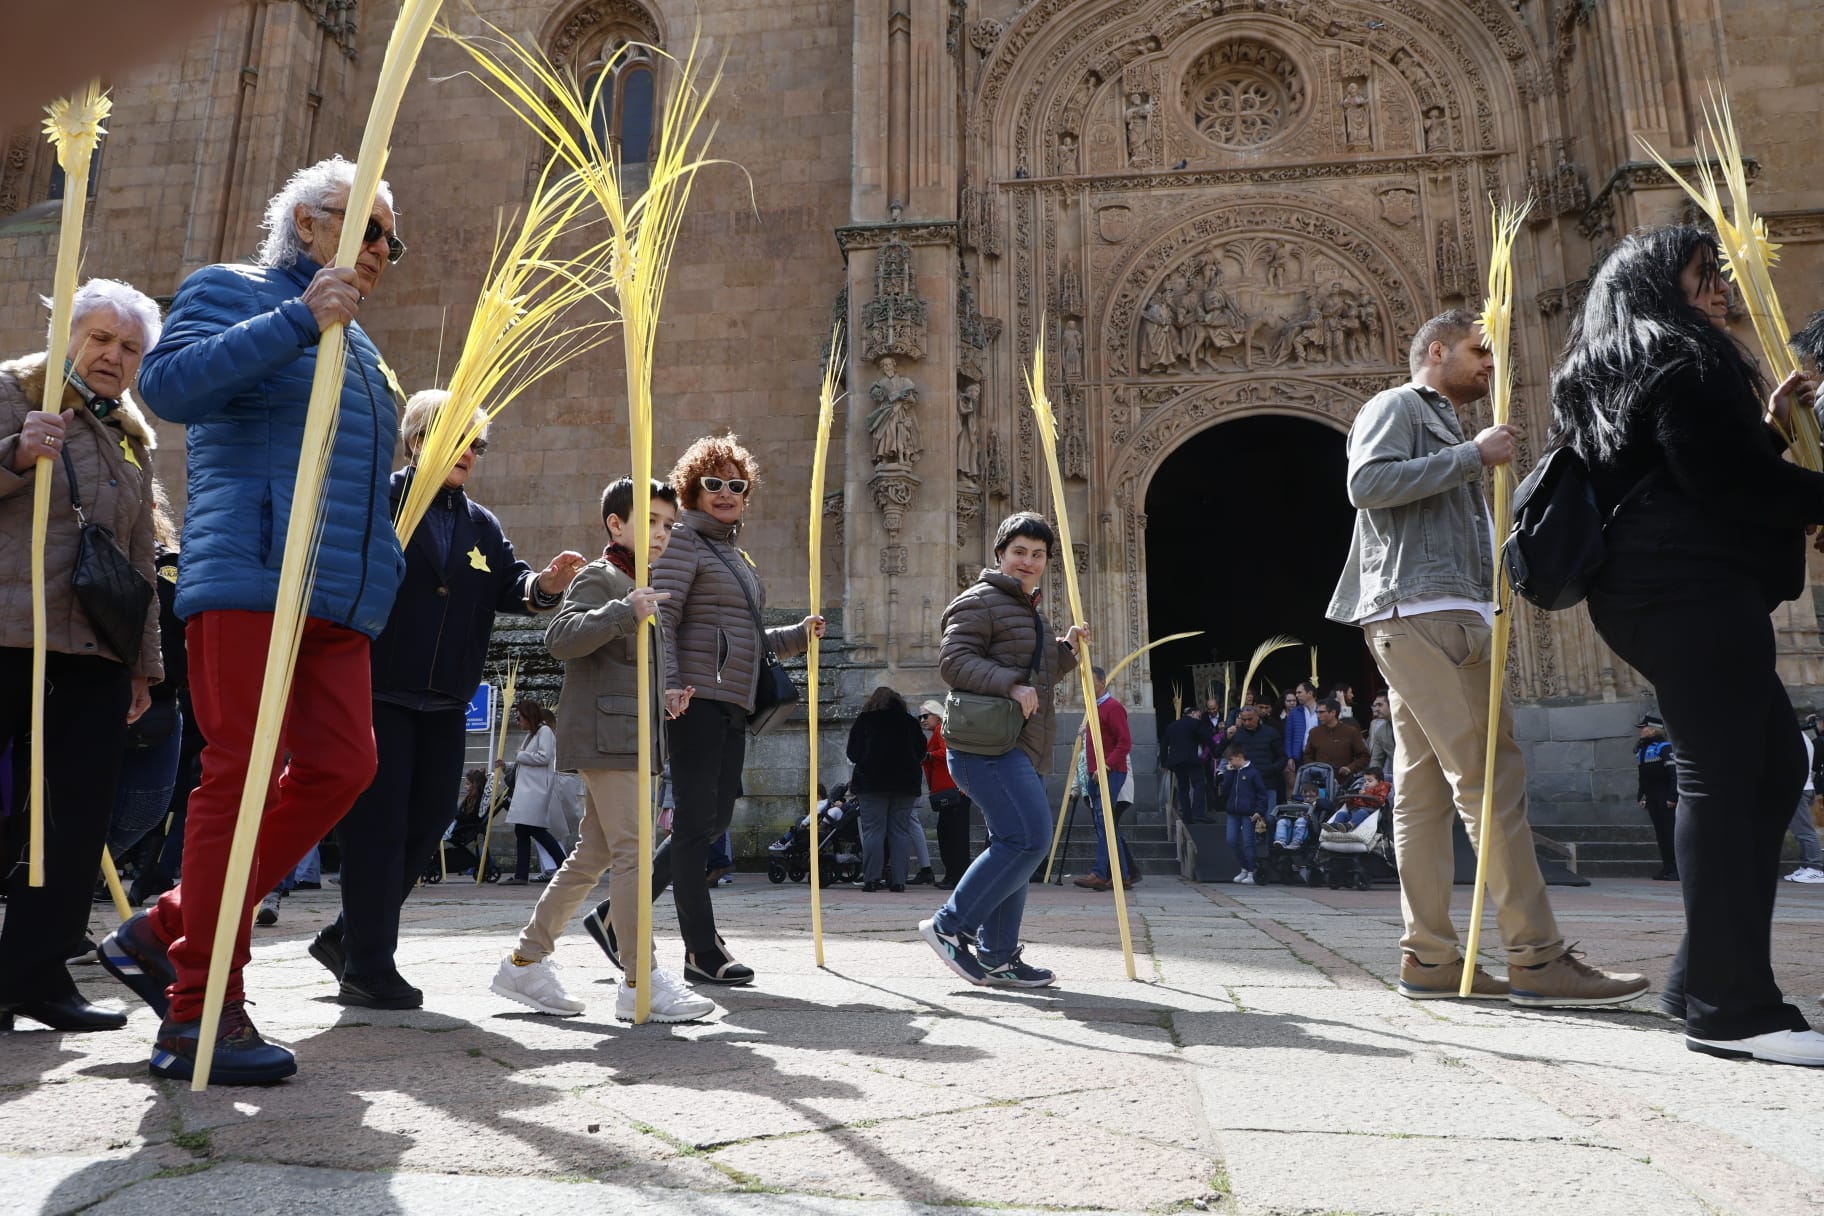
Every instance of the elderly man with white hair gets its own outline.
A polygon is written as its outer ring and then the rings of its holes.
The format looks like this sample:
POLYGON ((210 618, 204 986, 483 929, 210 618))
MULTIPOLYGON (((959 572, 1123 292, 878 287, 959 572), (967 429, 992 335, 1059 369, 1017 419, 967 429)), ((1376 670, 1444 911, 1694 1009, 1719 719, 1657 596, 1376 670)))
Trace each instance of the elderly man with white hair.
POLYGON ((0 748, 10 741, 15 758, 29 756, 33 623, 30 557, 35 478, 50 475, 53 484, 45 547, 47 646, 44 741, 44 886, 31 888, 24 864, 9 874, 7 915, 0 936, 0 1029, 20 1016, 61 1031, 95 1031, 124 1027, 124 1015, 92 1005, 79 993, 65 965, 84 936, 129 726, 149 705, 148 685, 162 677, 157 598, 151 595, 154 572, 152 430, 130 397, 144 354, 160 337, 159 312, 153 300, 125 283, 94 278, 74 296, 67 362, 70 378, 57 411, 43 411, 48 356, 42 352, 0 364, 0 594, 0 748), (138 613, 88 613, 72 585, 82 539, 76 503, 91 522, 106 527, 144 585, 145 602, 138 613), (50 461, 46 475, 36 465, 41 457, 50 461))
MULTIPOLYGON (((269 891, 342 817, 376 772, 368 650, 387 620, 404 565, 388 512, 388 485, 399 417, 391 375, 355 318, 388 266, 404 254, 387 185, 364 215, 347 214, 355 165, 336 156, 296 172, 267 205, 265 240, 254 265, 211 265, 188 276, 172 304, 164 335, 145 360, 142 392, 158 415, 187 426, 188 491, 176 612, 185 622, 192 699, 205 744, 200 784, 189 800, 181 883, 103 942, 103 963, 164 1017, 150 1063, 155 1076, 190 1079, 228 854, 249 760, 320 334, 335 322, 348 326, 337 424, 326 477, 319 553, 278 754, 284 760, 268 792, 253 868, 252 896, 269 891), (354 266, 332 267, 343 224, 365 225, 354 266)), ((241 920, 211 1071, 216 1084, 263 1084, 295 1073, 293 1053, 262 1038, 245 1013, 242 971, 249 958, 250 924, 241 920)))

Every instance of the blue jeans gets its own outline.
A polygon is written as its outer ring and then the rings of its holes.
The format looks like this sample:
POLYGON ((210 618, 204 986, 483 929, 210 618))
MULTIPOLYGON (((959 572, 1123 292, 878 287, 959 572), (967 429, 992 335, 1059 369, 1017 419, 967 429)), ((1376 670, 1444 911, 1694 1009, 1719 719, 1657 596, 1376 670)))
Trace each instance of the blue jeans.
POLYGON ((1288 849, 1297 849, 1303 846, 1309 834, 1309 822, 1304 816, 1279 818, 1275 826, 1274 835, 1275 842, 1288 849))
POLYGON ((1231 812, 1227 814, 1226 838, 1242 870, 1252 872, 1256 867, 1255 836, 1252 816, 1231 812))
POLYGON ((1804 790, 1801 795, 1797 808, 1789 826, 1799 850, 1801 866, 1816 868, 1820 866, 1820 839, 1811 818, 1811 808, 1812 790, 1804 790))
POLYGON ((859 795, 864 879, 869 882, 883 882, 890 886, 904 887, 913 852, 913 811, 916 798, 914 794, 864 794, 859 795))
POLYGON ((179 710, 176 724, 165 741, 152 748, 127 749, 121 764, 107 844, 115 858, 122 858, 166 817, 176 781, 184 724, 179 710))
POLYGON ((1043 782, 1027 756, 1017 749, 998 756, 973 755, 950 749, 947 758, 949 772, 957 784, 980 809, 987 829, 987 847, 975 858, 933 920, 942 933, 975 933, 978 959, 988 968, 1009 962, 1017 947, 1030 878, 1046 857, 1050 843, 1052 816, 1043 782))
MULTIPOLYGON (((1096 840, 1096 859, 1093 874, 1105 880, 1111 878, 1111 868, 1102 812, 1099 781, 1091 773, 1088 789, 1088 800, 1091 813, 1090 817, 1096 840)), ((1117 823, 1116 834, 1122 861, 1124 881, 1130 881, 1138 869, 1128 843, 1121 837, 1117 823)), ((1127 776, 1126 772, 1110 769, 1107 775, 1111 796, 1116 798, 1127 776)), ((1115 813, 1119 815, 1119 802, 1115 813)))

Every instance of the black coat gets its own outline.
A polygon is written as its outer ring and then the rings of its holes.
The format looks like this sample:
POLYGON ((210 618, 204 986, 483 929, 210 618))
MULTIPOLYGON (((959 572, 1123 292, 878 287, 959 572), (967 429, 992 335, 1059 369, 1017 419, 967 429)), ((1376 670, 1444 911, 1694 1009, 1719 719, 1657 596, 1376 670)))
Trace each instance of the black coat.
POLYGON ((916 796, 922 791, 922 763, 926 753, 927 740, 917 721, 908 711, 892 708, 862 712, 851 727, 846 755, 853 765, 850 789, 852 794, 916 796))
POLYGON ((1243 748, 1251 765, 1260 771, 1264 782, 1271 784, 1277 781, 1284 767, 1286 758, 1281 730, 1276 726, 1261 724, 1251 733, 1238 727, 1231 734, 1228 744, 1239 743, 1243 748))
POLYGON ((1168 768, 1198 763, 1200 750, 1207 744, 1209 736, 1206 726, 1201 719, 1186 714, 1169 724, 1164 733, 1165 764, 1168 768))
MULTIPOLYGON (((480 684, 496 612, 530 615, 525 599, 538 573, 517 558, 496 517, 459 490, 443 490, 405 549, 406 569, 386 625, 371 649, 373 694, 418 701, 417 709, 466 705, 480 684), (432 516, 441 509, 454 515, 447 556, 438 563, 432 516)), ((391 477, 391 499, 395 513, 407 485, 408 471, 400 470, 391 477)))

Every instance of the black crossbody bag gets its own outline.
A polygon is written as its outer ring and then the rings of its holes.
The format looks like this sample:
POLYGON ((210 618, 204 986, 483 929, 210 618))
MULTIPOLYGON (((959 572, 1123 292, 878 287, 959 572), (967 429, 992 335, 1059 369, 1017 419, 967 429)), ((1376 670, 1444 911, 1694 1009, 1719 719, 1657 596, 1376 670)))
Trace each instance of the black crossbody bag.
POLYGON ((758 633, 760 660, 753 708, 748 717, 749 731, 756 736, 762 735, 784 722, 800 699, 799 691, 770 645, 758 607, 734 565, 716 545, 706 539, 704 544, 722 561, 741 590, 750 610, 758 633))
POLYGON ((61 452, 72 508, 79 522, 79 542, 72 574, 72 591, 99 639, 130 668, 136 665, 141 653, 146 618, 155 590, 120 549, 110 529, 89 520, 83 510, 75 469, 66 445, 61 452))

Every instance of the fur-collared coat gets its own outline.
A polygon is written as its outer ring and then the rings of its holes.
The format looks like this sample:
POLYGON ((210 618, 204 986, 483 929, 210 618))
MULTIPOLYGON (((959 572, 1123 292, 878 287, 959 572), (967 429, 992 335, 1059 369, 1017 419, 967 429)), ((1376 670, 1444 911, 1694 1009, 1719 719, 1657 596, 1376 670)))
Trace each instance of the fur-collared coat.
MULTIPOLYGON (((90 521, 111 528, 120 547, 151 586, 155 585, 152 450, 156 442, 150 423, 128 395, 105 421, 97 419, 74 388, 67 388, 63 404, 75 412, 65 429, 66 446, 76 471, 83 508, 90 521)), ((0 363, 0 647, 30 648, 33 643, 30 560, 35 471, 17 474, 12 467, 26 414, 42 408, 46 355, 40 353, 0 363)), ((74 596, 71 581, 80 533, 62 460, 50 463, 53 480, 45 553, 48 649, 55 652, 120 659, 99 639, 74 596)), ((158 598, 154 595, 147 612, 141 652, 131 674, 156 681, 162 678, 158 598)))

